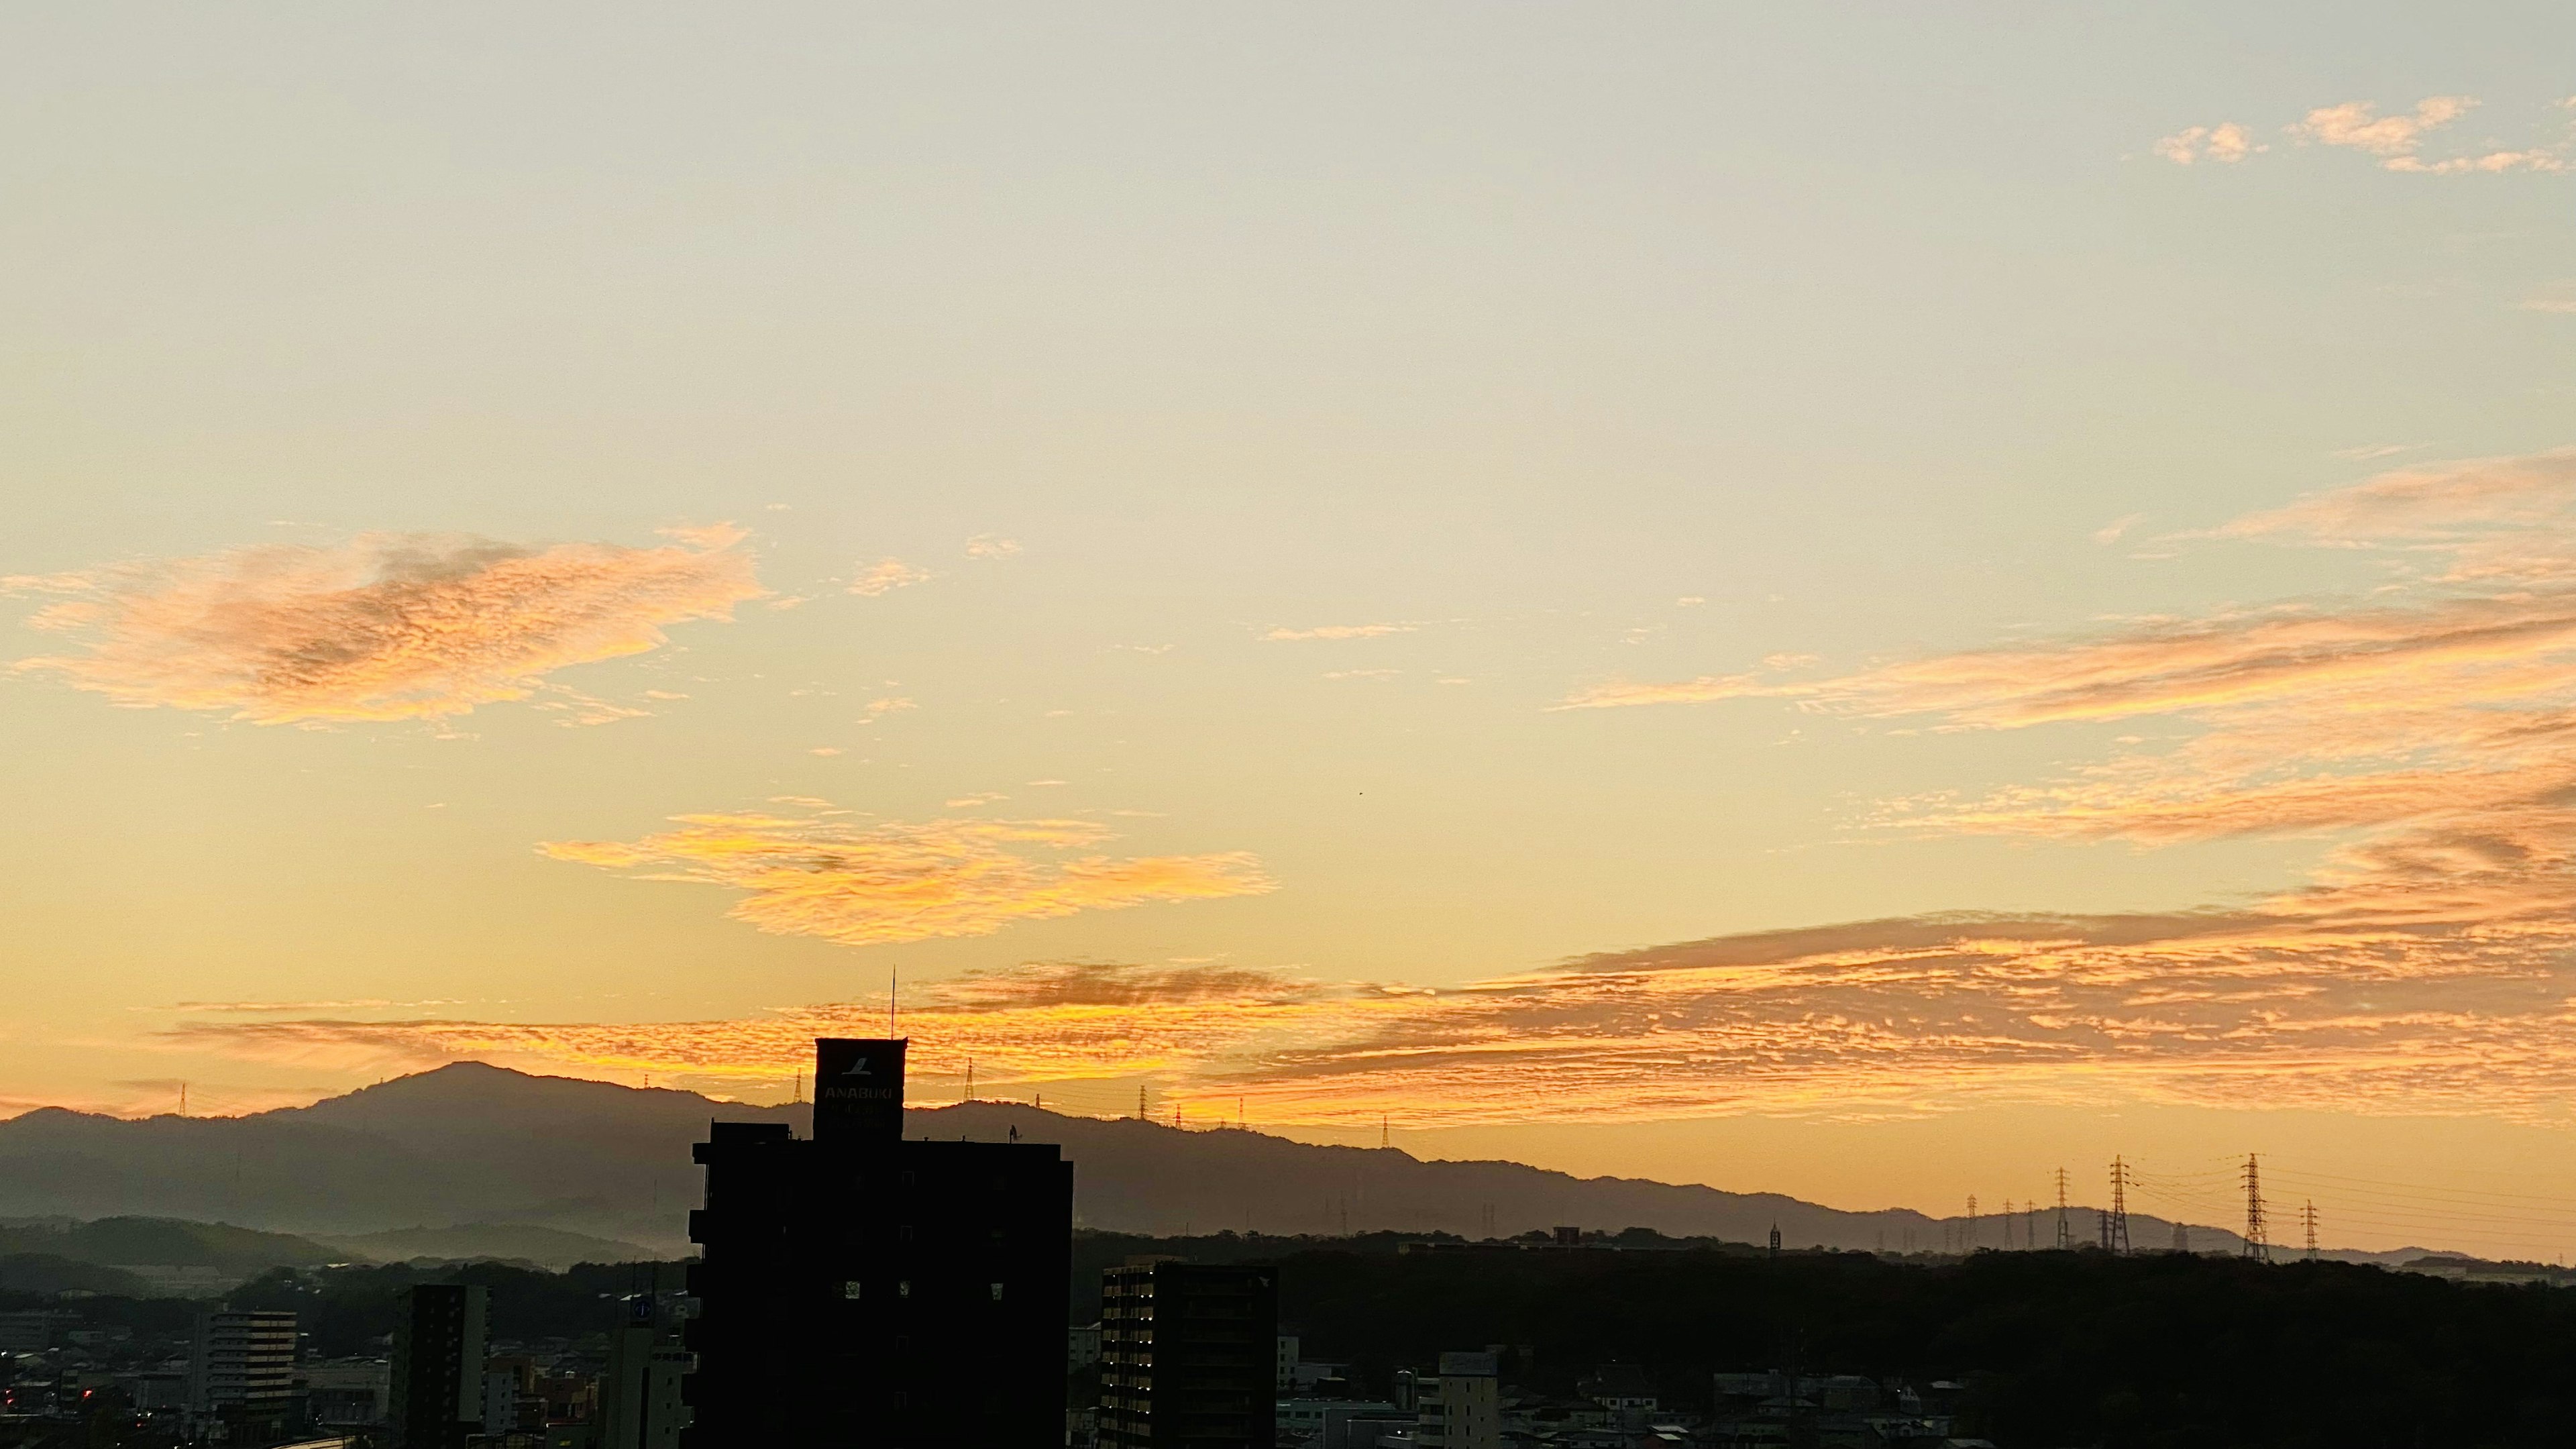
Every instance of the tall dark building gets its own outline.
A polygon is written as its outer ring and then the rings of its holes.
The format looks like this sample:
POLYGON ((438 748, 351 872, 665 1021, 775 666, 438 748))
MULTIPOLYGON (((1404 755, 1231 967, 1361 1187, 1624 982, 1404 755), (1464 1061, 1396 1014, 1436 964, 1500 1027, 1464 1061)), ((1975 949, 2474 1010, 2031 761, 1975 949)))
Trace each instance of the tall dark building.
POLYGON ((483 1433, 487 1292, 484 1287, 455 1284, 419 1284, 400 1290, 391 1348, 391 1377, 388 1418, 393 1443, 403 1449, 464 1449, 468 1435, 483 1433))
POLYGON ((1194 1264, 1164 1259, 1105 1269, 1103 1280, 1102 1397, 1096 1424, 1099 1449, 1268 1449, 1274 1441, 1277 1331, 1276 1269, 1267 1266, 1194 1264))
POLYGON ((688 1284, 700 1303, 685 1340, 698 1361, 683 1390, 694 1417, 682 1441, 693 1449, 808 1442, 861 1449, 1055 1449, 1063 1443, 1073 1169, 1053 1144, 905 1141, 901 1135, 905 1041, 819 1040, 812 1139, 795 1140, 785 1125, 716 1122, 694 1156, 707 1169, 705 1206, 690 1216, 691 1238, 703 1247, 688 1284))

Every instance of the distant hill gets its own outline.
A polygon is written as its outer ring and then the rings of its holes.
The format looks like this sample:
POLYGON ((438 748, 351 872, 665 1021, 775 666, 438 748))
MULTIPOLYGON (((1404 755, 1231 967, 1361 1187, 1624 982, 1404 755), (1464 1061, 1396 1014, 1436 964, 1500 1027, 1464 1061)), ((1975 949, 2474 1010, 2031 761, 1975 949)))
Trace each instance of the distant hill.
POLYGON ((347 1259, 347 1254, 305 1238, 232 1226, 170 1219, 126 1216, 88 1222, 0 1226, 0 1253, 50 1256, 77 1263, 112 1266, 143 1265, 216 1269, 245 1276, 275 1267, 300 1267, 347 1259))
POLYGON ((472 1223, 436 1228, 413 1227, 366 1234, 332 1236, 324 1240, 350 1260, 376 1262, 398 1262, 428 1259, 447 1261, 496 1261, 528 1263, 559 1272, 581 1262, 614 1263, 642 1261, 657 1257, 655 1250, 643 1245, 533 1224, 472 1223))
MULTIPOLYGON (((675 1256, 685 1253, 685 1209, 698 1204, 700 1181, 689 1152, 711 1120, 784 1122, 807 1131, 809 1110, 722 1103, 691 1093, 531 1075, 480 1064, 456 1064, 302 1107, 237 1118, 118 1119, 46 1108, 0 1123, 0 1216, 153 1216, 221 1221, 330 1241, 335 1255, 414 1256, 381 1234, 539 1227, 675 1256)), ((1935 1251, 1951 1223, 1908 1210, 1842 1211, 1786 1197, 1620 1178, 1581 1178, 1513 1163, 1424 1161, 1400 1150, 1315 1146, 1243 1130, 1184 1131, 1144 1121, 1072 1118, 1017 1104, 980 1102, 907 1112, 909 1135, 1061 1143, 1075 1163, 1078 1222, 1093 1229, 1163 1235, 1220 1231, 1333 1235, 1381 1230, 1509 1235, 1559 1224, 1761 1242, 1776 1223, 1789 1247, 1935 1251)), ((2132 1235, 2142 1245, 2169 1241, 2170 1223, 2135 1216, 2132 1235)), ((2233 1252, 2239 1239, 2217 1228, 2194 1227, 2194 1246, 2233 1252)), ((476 1248, 453 1256, 508 1256, 555 1263, 561 1254, 476 1248)), ((2002 1247, 2000 1226, 1986 1219, 1977 1242, 2002 1247)), ((2078 1241, 2093 1235, 2093 1213, 2076 1211, 2078 1241)))
POLYGON ((151 1297, 152 1287, 144 1279, 119 1269, 78 1262, 50 1254, 0 1253, 0 1294, 24 1294, 51 1297, 68 1293, 121 1297, 151 1297))

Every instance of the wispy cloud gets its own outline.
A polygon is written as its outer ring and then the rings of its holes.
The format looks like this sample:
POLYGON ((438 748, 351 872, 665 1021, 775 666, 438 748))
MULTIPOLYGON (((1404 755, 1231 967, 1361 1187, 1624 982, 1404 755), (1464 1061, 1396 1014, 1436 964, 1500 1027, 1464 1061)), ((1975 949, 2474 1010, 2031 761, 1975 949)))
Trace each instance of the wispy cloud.
POLYGON ((2147 515, 2140 513, 2132 513, 2116 520, 2093 532, 2092 539, 2098 545, 2107 546, 2117 541, 2145 519, 2147 515))
POLYGON ((2019 729, 2066 723, 2165 720, 2166 726, 2066 775, 1965 800, 1940 795, 1886 803, 1879 822, 1913 828, 2169 841, 2288 831, 2365 831, 2336 859, 2335 878, 2421 895, 2413 880, 2434 861, 2498 912, 2556 911, 2572 894, 2554 862, 2576 859, 2576 819, 2562 803, 2576 787, 2576 450, 2403 469, 2242 517, 2201 536, 2361 551, 2385 561, 2393 581, 2365 599, 2302 599, 2196 617, 2139 619, 2096 634, 1898 662, 1833 678, 1797 681, 1770 674, 1587 690, 1568 705, 1767 696, 1795 698, 1808 710, 1869 717, 1926 717, 1943 729, 2019 729))
MULTIPOLYGON (((2302 119, 2282 129, 2295 142, 2354 151, 2374 158, 2387 171, 2435 175, 2493 174, 2516 171, 2559 172, 2568 169, 2569 138, 2561 126, 2557 135, 2518 146, 2495 144, 2438 157, 2424 154, 2429 139, 2476 108, 2478 100, 2467 96, 2433 96, 2398 114, 2382 114, 2374 101, 2350 101, 2310 109, 2302 119)), ((2153 154, 2179 165, 2239 163, 2271 149, 2241 122, 2189 126, 2153 143, 2153 154)))
POLYGON ((1417 625, 1389 623, 1368 623, 1347 625, 1325 625, 1305 628, 1275 627, 1261 636, 1264 640, 1274 641, 1344 640, 1370 638, 1416 631, 1417 625))
POLYGON ((2576 314, 2576 283, 2560 282, 2551 285, 2523 299, 2516 305, 2522 310, 2561 315, 2576 314))
POLYGON ((801 816, 755 813, 674 816, 676 828, 632 842, 555 841, 539 847, 552 858, 634 873, 640 879, 711 884, 742 893, 728 913, 767 932, 819 936, 853 946, 989 933, 1019 922, 1151 904, 1259 894, 1275 888, 1253 857, 1244 852, 1129 858, 1090 853, 1115 837, 1101 825, 1086 821, 953 819, 865 824, 817 811, 801 816))
POLYGON ((1782 685, 1758 673, 1727 675, 1706 675, 1687 680, 1662 682, 1610 682, 1581 689, 1551 708, 1558 710, 1616 708, 1669 703, 1700 703, 1739 698, 1802 692, 1796 687, 1782 685))
POLYGON ((2249 155, 2269 148, 2253 142, 2250 132, 2241 124, 2230 122, 2211 126, 2192 126, 2157 141, 2153 148, 2156 154, 2179 165, 2191 165, 2203 160, 2224 164, 2240 162, 2249 155))
POLYGON ((991 534, 982 534, 969 539, 964 546, 964 552, 968 557, 986 560, 1000 559, 1014 556, 1022 552, 1022 545, 1016 540, 991 534))
MULTIPOLYGON (((763 594, 738 529, 690 529, 669 546, 647 548, 571 543, 539 549, 454 537, 370 534, 339 548, 274 545, 15 583, 18 591, 63 595, 34 614, 31 625, 66 637, 68 651, 17 661, 21 672, 53 674, 126 705, 211 711, 262 724, 440 719, 537 694, 544 676, 566 667, 650 651, 664 643, 669 625, 729 617, 735 605, 763 594)), ((569 692, 558 704, 590 721, 633 711, 569 692)))
POLYGON ((847 592, 868 597, 882 596, 895 590, 925 582, 934 577, 930 572, 889 556, 864 568, 847 587, 847 592))

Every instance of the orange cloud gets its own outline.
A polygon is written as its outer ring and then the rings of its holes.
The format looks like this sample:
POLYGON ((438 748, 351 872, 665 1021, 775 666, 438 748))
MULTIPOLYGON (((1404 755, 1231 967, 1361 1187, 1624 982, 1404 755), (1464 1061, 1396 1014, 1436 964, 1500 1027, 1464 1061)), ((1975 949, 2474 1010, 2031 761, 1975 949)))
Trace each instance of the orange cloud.
MULTIPOLYGON (((54 673, 127 706, 207 710, 262 724, 438 719, 535 694, 544 676, 565 667, 644 652, 662 645, 672 623, 729 618, 734 605, 762 594, 738 529, 689 530, 671 545, 644 549, 573 543, 536 550, 472 539, 368 534, 343 547, 267 546, 37 582, 71 596, 40 609, 30 623, 76 640, 74 651, 18 661, 18 670, 54 673)), ((558 704, 579 722, 598 722, 636 712, 567 691, 558 704)))
MULTIPOLYGON (((1198 1112, 1244 1097, 1266 1122, 1328 1125, 1399 1111, 1410 1125, 1660 1119, 1751 1113, 1855 1117, 1933 1114, 1987 1101, 2094 1106, 2131 1101, 2562 1120, 2576 1079, 2576 1011, 2556 962, 2575 938, 2564 922, 2398 911, 2365 889, 2330 886, 2244 910, 2119 917, 1940 915, 1730 937, 1584 959, 1439 992, 1319 983, 1237 968, 1042 963, 922 990, 900 1019, 923 1075, 956 1077, 969 1058, 992 1087, 1150 1078, 1198 1112)), ((371 1069, 472 1056, 575 1073, 722 1084, 785 1083, 809 1063, 812 1036, 882 1031, 881 1003, 779 1009, 750 1019, 640 1024, 210 1020, 176 1027, 172 1041, 260 1060, 371 1069)))
POLYGON ((1103 826, 1076 820, 946 820, 862 825, 818 811, 812 815, 714 814, 673 817, 679 828, 633 842, 559 841, 538 847, 552 858, 641 873, 641 878, 713 884, 744 892, 728 913, 767 932, 819 936, 853 946, 989 933, 1016 922, 1143 905, 1264 893, 1275 887, 1252 856, 1241 852, 1118 859, 1098 854, 1068 855, 1114 838, 1103 826))

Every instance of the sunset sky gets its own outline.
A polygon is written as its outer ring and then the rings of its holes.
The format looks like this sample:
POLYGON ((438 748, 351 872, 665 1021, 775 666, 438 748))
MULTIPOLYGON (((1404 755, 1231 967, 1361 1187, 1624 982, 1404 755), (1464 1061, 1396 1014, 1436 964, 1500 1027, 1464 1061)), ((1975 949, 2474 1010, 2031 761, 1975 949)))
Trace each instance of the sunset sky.
POLYGON ((51 8, 0 19, 0 595, 0 1107, 229 1113, 293 1104, 455 1059, 784 1101, 816 1035, 881 1032, 895 973, 921 1101, 980 1093, 1193 1119, 1467 1156, 1942 1212, 2040 1195, 2061 1165, 2091 1199, 2114 1152, 2142 1164, 2148 1209, 2226 1224, 2243 1153, 2355 1247, 2425 1241, 2554 1259, 2576 1238, 2576 12, 2561 6, 1414 6, 51 8))

